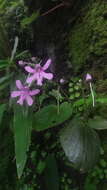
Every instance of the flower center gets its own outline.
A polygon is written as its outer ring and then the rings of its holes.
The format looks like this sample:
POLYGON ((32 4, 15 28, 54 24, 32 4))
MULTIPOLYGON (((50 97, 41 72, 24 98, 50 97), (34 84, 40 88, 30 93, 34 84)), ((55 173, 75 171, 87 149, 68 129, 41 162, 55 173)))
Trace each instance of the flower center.
POLYGON ((42 67, 38 64, 38 66, 37 64, 35 68, 36 72, 41 73, 39 72, 43 71, 42 67))
POLYGON ((24 96, 29 95, 29 88, 28 87, 24 87, 21 91, 22 95, 26 95, 24 96))

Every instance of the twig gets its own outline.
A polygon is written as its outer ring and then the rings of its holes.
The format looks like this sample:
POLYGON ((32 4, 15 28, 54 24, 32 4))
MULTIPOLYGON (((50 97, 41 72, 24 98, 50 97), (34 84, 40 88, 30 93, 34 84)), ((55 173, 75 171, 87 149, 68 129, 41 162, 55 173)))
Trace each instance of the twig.
POLYGON ((45 16, 49 14, 55 10, 59 8, 64 6, 68 6, 70 4, 68 3, 63 2, 61 3, 58 5, 57 5, 54 7, 50 9, 46 12, 42 14, 41 15, 41 16, 45 16))

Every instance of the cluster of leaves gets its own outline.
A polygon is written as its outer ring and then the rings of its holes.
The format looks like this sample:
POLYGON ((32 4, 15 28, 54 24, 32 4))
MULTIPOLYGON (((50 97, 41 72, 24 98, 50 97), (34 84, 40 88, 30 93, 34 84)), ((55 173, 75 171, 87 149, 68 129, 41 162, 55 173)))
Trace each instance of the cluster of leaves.
POLYGON ((91 190, 89 189, 97 190, 100 183, 105 183, 103 182, 107 180, 107 168, 106 170, 107 166, 107 161, 102 157, 99 162, 98 165, 97 165, 93 168, 94 169, 90 171, 87 176, 85 181, 84 188, 86 190, 91 190))
POLYGON ((76 78, 72 78, 69 83, 69 91, 70 97, 69 98, 70 100, 74 100, 80 98, 82 91, 82 80, 75 77, 76 78))

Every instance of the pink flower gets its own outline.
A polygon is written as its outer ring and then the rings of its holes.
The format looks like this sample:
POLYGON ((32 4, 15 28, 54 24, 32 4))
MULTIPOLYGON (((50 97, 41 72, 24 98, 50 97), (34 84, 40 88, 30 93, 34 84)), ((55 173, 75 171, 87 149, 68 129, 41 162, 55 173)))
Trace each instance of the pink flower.
POLYGON ((62 85, 65 81, 62 77, 59 82, 60 82, 62 85))
POLYGON ((87 73, 86 76, 85 80, 87 81, 87 82, 92 80, 92 76, 91 75, 87 73))
POLYGON ((21 61, 18 61, 18 64, 22 66, 26 64, 25 63, 23 60, 19 60, 21 61))
POLYGON ((37 85, 40 85, 41 87, 44 78, 49 79, 47 80, 51 80, 53 78, 53 74, 51 73, 47 73, 46 74, 45 69, 46 71, 51 63, 51 59, 48 59, 44 66, 43 67, 39 64, 37 64, 36 63, 35 68, 31 68, 30 66, 25 66, 25 70, 29 73, 32 73, 32 76, 29 77, 29 75, 26 82, 30 84, 34 81, 36 80, 37 81, 37 85))
POLYGON ((23 105, 23 103, 26 99, 27 104, 30 106, 33 104, 33 100, 31 96, 37 95, 40 91, 39 89, 34 90, 30 90, 29 87, 25 86, 23 86, 20 80, 16 80, 16 85, 19 90, 17 91, 15 91, 11 92, 11 98, 14 98, 19 96, 20 97, 18 101, 17 102, 18 104, 23 105))

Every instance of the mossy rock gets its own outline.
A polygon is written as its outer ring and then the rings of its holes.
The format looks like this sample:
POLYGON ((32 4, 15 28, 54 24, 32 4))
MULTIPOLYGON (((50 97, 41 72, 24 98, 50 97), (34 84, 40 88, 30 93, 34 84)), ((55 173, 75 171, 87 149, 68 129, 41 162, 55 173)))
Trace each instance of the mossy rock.
POLYGON ((69 41, 69 55, 71 59, 72 64, 74 68, 74 71, 77 71, 84 67, 89 68, 90 68, 90 65, 101 65, 101 63, 106 64, 107 44, 107 2, 103 0, 98 0, 93 2, 91 1, 92 2, 88 5, 88 9, 86 6, 82 11, 83 15, 84 14, 80 19, 76 19, 78 20, 72 29, 70 34, 69 41), (100 60, 101 57, 101 61, 100 60))

